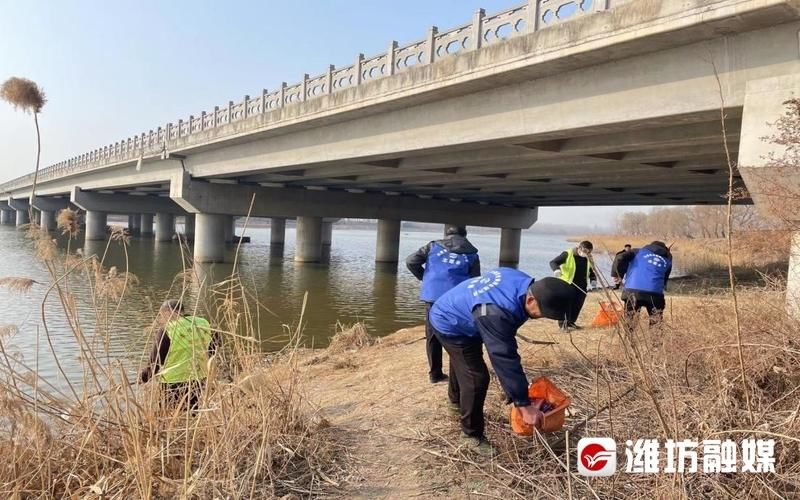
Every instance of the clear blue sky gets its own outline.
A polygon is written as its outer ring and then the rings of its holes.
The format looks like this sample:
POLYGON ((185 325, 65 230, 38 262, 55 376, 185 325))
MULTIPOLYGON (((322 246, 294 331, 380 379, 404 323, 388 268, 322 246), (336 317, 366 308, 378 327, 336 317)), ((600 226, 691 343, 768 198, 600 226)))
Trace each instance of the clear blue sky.
MULTIPOLYGON (((49 100, 41 117, 43 144, 43 166, 181 118, 248 95, 258 95, 262 88, 274 89, 283 81, 298 82, 304 73, 321 74, 329 64, 347 65, 362 51, 366 56, 383 52, 393 38, 402 43, 423 38, 430 24, 445 29, 466 23, 480 6, 490 13, 516 5, 521 0, 359 0, 237 1, 215 2, 204 0, 76 1, 0 0, 0 81, 15 75, 33 79, 45 89, 49 100)), ((31 118, 0 102, 0 181, 33 171, 35 146, 31 118)), ((601 223, 611 220, 621 210, 613 208, 587 210, 574 209, 541 209, 541 222, 601 223)))

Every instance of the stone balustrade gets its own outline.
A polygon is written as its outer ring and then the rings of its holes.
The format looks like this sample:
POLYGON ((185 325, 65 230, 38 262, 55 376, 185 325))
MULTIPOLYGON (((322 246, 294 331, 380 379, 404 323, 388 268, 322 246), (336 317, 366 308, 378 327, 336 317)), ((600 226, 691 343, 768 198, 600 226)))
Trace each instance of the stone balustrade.
MULTIPOLYGON (((280 88, 271 92, 264 90, 257 97, 245 96, 240 102, 230 101, 224 106, 189 117, 68 159, 39 170, 39 182, 53 179, 115 163, 129 161, 168 150, 168 142, 240 121, 287 106, 317 98, 374 80, 401 73, 415 66, 432 63, 463 51, 475 50, 514 37, 542 29, 586 15, 605 10, 633 0, 530 0, 524 4, 493 15, 486 15, 483 10, 478 10, 470 23, 442 32, 435 27, 430 28, 425 38, 402 46, 392 41, 385 53, 369 57, 359 54, 352 65, 335 69, 331 64, 326 72, 315 76, 304 75, 302 82, 289 85, 283 83, 280 88)), ((29 186, 33 183, 33 174, 28 174, 0 185, 0 193, 29 186)))

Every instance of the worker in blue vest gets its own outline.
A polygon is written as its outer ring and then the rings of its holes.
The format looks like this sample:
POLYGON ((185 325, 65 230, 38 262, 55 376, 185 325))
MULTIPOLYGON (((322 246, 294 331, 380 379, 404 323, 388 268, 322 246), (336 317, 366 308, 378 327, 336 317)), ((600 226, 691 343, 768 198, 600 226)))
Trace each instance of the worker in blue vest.
POLYGON ((572 297, 572 286, 552 276, 536 282, 531 276, 515 269, 501 267, 488 272, 480 277, 465 281, 440 297, 431 308, 429 320, 434 333, 450 357, 450 374, 448 396, 451 404, 459 410, 463 441, 466 445, 481 454, 490 455, 494 450, 486 439, 483 407, 489 384, 489 373, 483 358, 484 345, 501 385, 509 400, 518 407, 525 422, 538 427, 542 422, 543 414, 532 405, 528 395, 528 381, 522 367, 516 340, 517 330, 529 319, 545 318, 562 320, 568 312, 572 297))
POLYGON ((440 296, 463 281, 480 275, 480 262, 477 249, 466 239, 467 232, 465 226, 447 225, 445 229, 445 238, 430 242, 408 257, 406 263, 408 269, 422 283, 420 298, 426 305, 426 349, 429 366, 429 379, 432 384, 447 380, 447 376, 443 373, 442 360, 442 346, 431 331, 428 316, 432 305, 440 296))
POLYGON ((622 299, 625 303, 625 315, 629 322, 634 320, 639 310, 643 308, 648 312, 650 326, 656 325, 661 322, 665 305, 664 292, 671 273, 673 257, 669 249, 664 242, 658 241, 653 242, 639 249, 635 249, 619 256, 615 259, 612 271, 625 279, 622 299))
POLYGON ((596 277, 590 257, 594 247, 590 241, 581 241, 577 247, 566 250, 549 262, 555 276, 573 285, 573 295, 572 308, 568 318, 559 325, 565 330, 580 328, 576 323, 585 301, 589 285, 596 288, 596 277))

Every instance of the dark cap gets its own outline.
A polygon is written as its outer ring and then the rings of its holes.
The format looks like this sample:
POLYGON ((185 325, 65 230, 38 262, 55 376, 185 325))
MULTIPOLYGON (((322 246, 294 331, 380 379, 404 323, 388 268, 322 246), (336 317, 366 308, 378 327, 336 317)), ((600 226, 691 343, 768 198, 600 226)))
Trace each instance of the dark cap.
POLYGON ((445 236, 455 235, 459 235, 464 237, 468 234, 465 226, 461 226, 448 224, 445 229, 445 236))
POLYGON ((593 250, 593 245, 590 241, 586 240, 580 242, 578 246, 589 250, 593 250))
POLYGON ((572 285, 558 278, 552 277, 547 277, 540 280, 537 280, 530 286, 529 291, 537 301, 543 317, 555 320, 565 320, 573 298, 573 293, 572 285))
POLYGON ((176 299, 171 299, 164 302, 160 308, 164 311, 168 311, 174 313, 179 313, 179 314, 183 312, 183 306, 181 301, 176 299))

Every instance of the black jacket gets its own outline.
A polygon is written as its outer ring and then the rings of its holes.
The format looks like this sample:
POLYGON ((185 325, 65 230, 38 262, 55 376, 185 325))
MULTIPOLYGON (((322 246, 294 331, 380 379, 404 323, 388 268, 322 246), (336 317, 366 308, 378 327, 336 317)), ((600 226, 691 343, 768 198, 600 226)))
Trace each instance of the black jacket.
MULTIPOLYGON (((640 250, 638 247, 629 252, 618 253, 612 265, 612 276, 617 276, 621 279, 624 278, 630 264, 640 250)), ((668 259, 672 262, 672 255, 668 247, 663 244, 650 244, 643 247, 643 248, 655 254, 668 259)), ((665 291, 671 272, 671 266, 667 271, 664 278, 664 283, 665 291)))
MULTIPOLYGON (((586 271, 588 264, 588 258, 579 256, 575 249, 573 249, 573 253, 576 265, 576 271, 572 283, 583 290, 586 290, 588 285, 586 281, 586 271)), ((558 270, 566 261, 568 256, 567 251, 565 251, 549 262, 552 271, 558 270)), ((596 276, 593 267, 589 272, 589 280, 592 281, 596 280, 596 276)))
MULTIPOLYGON (((407 257, 406 261, 406 265, 409 270, 417 279, 421 281, 424 275, 424 265, 426 262, 433 243, 437 243, 452 253, 461 254, 468 254, 479 252, 465 237, 455 234, 446 237, 440 240, 432 241, 407 257)), ((477 256, 469 271, 470 277, 475 277, 480 276, 480 260, 477 256)))
POLYGON ((625 275, 627 271, 627 268, 630 262, 630 259, 623 259, 624 254, 632 253, 634 251, 621 250, 615 254, 615 257, 612 265, 611 274, 612 277, 622 279, 625 275))

